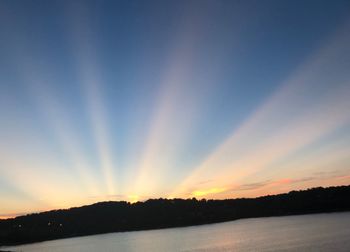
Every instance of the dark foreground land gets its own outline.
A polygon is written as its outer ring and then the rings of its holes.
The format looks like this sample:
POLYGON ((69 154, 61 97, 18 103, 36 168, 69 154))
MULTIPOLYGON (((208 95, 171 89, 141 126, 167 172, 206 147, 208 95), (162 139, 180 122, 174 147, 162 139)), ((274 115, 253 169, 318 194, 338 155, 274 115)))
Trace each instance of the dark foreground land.
POLYGON ((276 216, 302 214, 341 211, 350 211, 350 186, 340 186, 325 188, 315 188, 302 191, 294 191, 284 194, 248 199, 209 200, 183 199, 153 199, 132 204, 124 201, 116 202, 103 202, 81 207, 64 210, 58 210, 28 215, 0 221, 0 245, 11 245, 27 243, 70 237, 122 231, 141 230, 196 225, 234 220, 242 218, 276 216))

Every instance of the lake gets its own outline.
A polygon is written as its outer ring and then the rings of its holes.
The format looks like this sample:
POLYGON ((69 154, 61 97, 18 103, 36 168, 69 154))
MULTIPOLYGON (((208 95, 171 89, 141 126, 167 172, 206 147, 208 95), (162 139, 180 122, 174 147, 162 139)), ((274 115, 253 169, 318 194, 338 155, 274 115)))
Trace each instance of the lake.
POLYGON ((141 251, 146 252, 164 251, 169 252, 177 251, 190 252, 197 252, 212 251, 216 252, 227 251, 344 251, 350 251, 350 212, 339 213, 319 214, 292 216, 244 219, 222 223, 188 227, 156 230, 113 233, 57 240, 5 248, 13 251, 34 252, 97 252, 112 252, 116 251, 127 252, 141 251))

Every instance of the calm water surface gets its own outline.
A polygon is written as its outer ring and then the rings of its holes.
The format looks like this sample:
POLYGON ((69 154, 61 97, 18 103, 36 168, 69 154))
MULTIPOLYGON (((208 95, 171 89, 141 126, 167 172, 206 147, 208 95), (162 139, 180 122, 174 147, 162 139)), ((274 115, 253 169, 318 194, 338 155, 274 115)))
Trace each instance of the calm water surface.
POLYGON ((7 248, 14 251, 33 252, 99 252, 119 251, 124 252, 138 251, 147 252, 164 251, 168 252, 179 251, 193 252, 212 251, 216 252, 227 251, 344 251, 350 251, 350 212, 342 213, 321 214, 281 217, 245 219, 223 223, 191 227, 144 231, 105 234, 51 241, 7 248))

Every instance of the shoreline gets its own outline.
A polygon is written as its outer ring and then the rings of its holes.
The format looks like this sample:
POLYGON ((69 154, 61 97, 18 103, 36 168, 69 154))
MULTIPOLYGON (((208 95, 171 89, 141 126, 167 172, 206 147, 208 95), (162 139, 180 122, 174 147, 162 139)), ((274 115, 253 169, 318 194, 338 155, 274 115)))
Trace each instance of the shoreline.
MULTIPOLYGON (((350 212, 350 210, 343 210, 339 211, 319 212, 304 213, 296 214, 275 215, 271 216, 266 216, 252 217, 240 218, 231 220, 221 221, 206 223, 197 224, 193 225, 175 226, 159 228, 142 229, 136 230, 128 230, 124 231, 108 232, 99 233, 84 235, 74 236, 54 239, 37 241, 33 242, 24 243, 20 243, 8 245, 1 245, 0 248, 4 248, 6 249, 8 248, 20 246, 40 243, 67 239, 78 238, 107 234, 111 234, 116 233, 114 234, 123 233, 134 232, 151 231, 168 229, 181 228, 185 228, 202 226, 219 224, 229 222, 234 222, 240 220, 252 219, 269 218, 287 217, 296 216, 311 215, 324 214, 328 214, 343 213, 350 212)), ((7 250, 2 250, 0 249, 0 252, 13 252, 15 251, 7 250)))
POLYGON ((144 202, 131 203, 123 201, 102 202, 91 205, 63 210, 56 210, 9 219, 0 221, 0 248, 25 244, 61 239, 110 233, 152 230, 195 226, 219 223, 249 218, 272 217, 314 214, 350 211, 350 186, 340 186, 325 188, 320 187, 299 191, 292 191, 288 193, 247 199, 206 200, 188 199, 151 199, 144 202))

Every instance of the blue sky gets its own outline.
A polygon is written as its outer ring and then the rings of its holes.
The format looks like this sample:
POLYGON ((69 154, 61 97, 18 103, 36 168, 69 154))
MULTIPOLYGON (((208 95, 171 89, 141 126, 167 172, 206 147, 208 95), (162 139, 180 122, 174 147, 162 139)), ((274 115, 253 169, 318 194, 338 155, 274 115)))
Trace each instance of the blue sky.
POLYGON ((0 216, 89 203, 100 200, 133 200, 167 196, 216 198, 259 195, 312 186, 349 183, 349 118, 348 105, 350 52, 348 48, 350 3, 346 1, 1 1, 0 6, 0 149, 0 216), (317 166, 321 159, 315 153, 323 149, 334 159, 320 162, 329 166, 317 166), (250 191, 238 189, 255 183, 263 186, 250 191), (299 163, 291 168, 293 162, 299 163))

